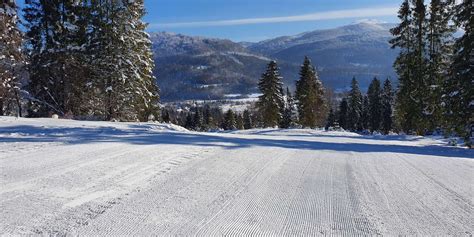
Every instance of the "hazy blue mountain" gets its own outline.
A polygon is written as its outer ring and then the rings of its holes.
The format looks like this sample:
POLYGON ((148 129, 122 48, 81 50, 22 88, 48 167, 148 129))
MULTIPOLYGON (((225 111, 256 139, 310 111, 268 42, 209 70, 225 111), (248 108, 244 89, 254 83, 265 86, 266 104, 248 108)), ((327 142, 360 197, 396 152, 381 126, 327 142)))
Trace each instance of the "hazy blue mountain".
POLYGON ((367 86, 369 81, 375 76, 384 79, 388 77, 396 78, 392 66, 398 51, 390 49, 388 41, 391 37, 389 30, 394 25, 371 22, 362 22, 333 29, 312 31, 293 36, 286 36, 255 43, 244 42, 236 43, 228 40, 193 37, 169 33, 153 33, 151 38, 157 67, 156 74, 162 93, 162 97, 165 101, 185 99, 216 99, 221 98, 226 94, 244 94, 256 92, 256 85, 260 76, 269 60, 278 60, 284 80, 288 86, 293 87, 298 77, 299 68, 305 56, 309 56, 318 70, 325 85, 337 89, 348 87, 353 76, 358 78, 363 88, 367 86))

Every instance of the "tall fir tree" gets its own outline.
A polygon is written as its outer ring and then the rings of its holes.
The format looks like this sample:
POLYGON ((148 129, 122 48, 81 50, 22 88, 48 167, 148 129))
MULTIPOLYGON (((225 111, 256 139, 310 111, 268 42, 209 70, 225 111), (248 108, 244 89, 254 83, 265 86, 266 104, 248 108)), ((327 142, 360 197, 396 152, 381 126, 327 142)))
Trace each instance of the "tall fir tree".
POLYGON ((249 110, 247 108, 243 113, 244 125, 244 129, 251 129, 253 128, 253 124, 251 115, 249 110))
POLYGON ((452 55, 455 27, 452 23, 453 18, 454 0, 432 0, 430 3, 428 24, 427 29, 426 40, 428 48, 427 56, 428 58, 428 67, 426 71, 426 87, 427 91, 424 93, 427 106, 424 110, 425 118, 427 125, 427 130, 433 130, 443 125, 442 113, 442 87, 447 76, 452 55))
POLYGON ((350 123, 349 114, 349 105, 346 98, 343 98, 341 102, 340 102, 338 114, 338 122, 340 127, 344 129, 349 129, 349 121, 350 123))
POLYGON ((0 116, 7 115, 13 115, 22 116, 21 91, 21 81, 24 74, 25 58, 21 49, 22 47, 22 34, 19 28, 18 6, 14 0, 7 0, 0 3, 0 116))
POLYGON ((287 86, 286 94, 285 107, 280 127, 283 128, 289 128, 294 126, 297 118, 296 117, 295 105, 293 97, 288 87, 287 86))
POLYGON ((380 82, 377 78, 374 78, 369 86, 368 93, 367 92, 368 100, 368 117, 369 125, 368 127, 372 133, 379 130, 381 125, 382 117, 382 94, 380 82))
POLYGON ((351 85, 351 89, 348 96, 348 118, 347 125, 348 129, 352 130, 353 131, 360 131, 363 129, 362 122, 361 118, 363 110, 363 97, 361 92, 359 86, 358 82, 355 77, 352 80, 351 85))
POLYGON ((224 118, 223 126, 222 126, 224 130, 233 130, 237 129, 236 117, 234 112, 230 109, 225 113, 224 118))
POLYGON ((450 131, 455 133, 463 138, 468 146, 472 148, 472 128, 474 121, 472 113, 474 106, 474 89, 473 85, 474 71, 474 37, 473 33, 474 29, 474 8, 472 0, 463 0, 460 4, 456 6, 456 15, 455 19, 458 26, 464 30, 464 35, 460 38, 456 40, 454 53, 453 62, 450 68, 450 73, 447 81, 445 82, 443 99, 445 111, 445 115, 447 119, 446 128, 450 131))
POLYGON ((68 113, 78 113, 77 109, 82 102, 77 99, 81 97, 82 89, 79 82, 85 78, 81 55, 83 55, 83 45, 80 44, 81 30, 78 26, 80 17, 77 14, 79 3, 73 0, 51 1, 32 0, 27 2, 24 11, 26 34, 26 49, 28 50, 29 62, 28 68, 30 80, 28 84, 28 90, 30 93, 30 116, 45 116, 51 113, 57 113, 64 116, 68 113))
POLYGON ((367 95, 363 95, 362 111, 360 119, 360 126, 359 130, 364 131, 369 130, 370 128, 371 123, 370 122, 370 108, 369 99, 367 95))
POLYGON ((266 72, 262 76, 258 85, 260 90, 262 94, 259 98, 257 104, 262 121, 264 127, 275 127, 279 125, 282 118, 282 114, 284 107, 284 102, 282 77, 280 76, 279 69, 275 61, 271 61, 268 66, 266 72))
POLYGON ((298 109, 299 117, 299 123, 304 127, 314 128, 319 126, 323 126, 327 115, 327 105, 325 100, 323 83, 320 80, 314 67, 313 67, 309 58, 305 56, 305 59, 300 71, 300 78, 296 84, 296 97, 298 109))
POLYGON ((389 79, 385 80, 382 92, 381 102, 382 108, 382 112, 381 129, 384 134, 388 134, 392 129, 393 125, 393 118, 392 120, 393 113, 393 109, 394 93, 392 87, 391 81, 389 79))
POLYGON ((336 122, 336 115, 332 107, 331 107, 329 111, 327 122, 325 128, 327 131, 330 127, 334 127, 334 126, 336 122))
POLYGON ((400 20, 400 24, 391 30, 391 34, 395 37, 389 41, 391 42, 392 48, 396 48, 400 49, 399 54, 394 63, 394 67, 398 75, 399 85, 397 96, 397 103, 396 108, 397 114, 397 118, 403 131, 407 132, 407 133, 412 131, 416 125, 417 110, 415 101, 416 99, 413 94, 413 91, 415 87, 414 59, 415 47, 415 34, 413 24, 414 23, 411 0, 404 0, 398 13, 398 17, 400 20))

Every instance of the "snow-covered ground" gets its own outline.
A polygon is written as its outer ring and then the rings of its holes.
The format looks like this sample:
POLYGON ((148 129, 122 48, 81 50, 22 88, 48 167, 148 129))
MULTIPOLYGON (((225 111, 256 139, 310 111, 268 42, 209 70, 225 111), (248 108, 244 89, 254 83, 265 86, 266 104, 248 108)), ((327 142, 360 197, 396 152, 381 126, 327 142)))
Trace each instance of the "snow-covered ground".
POLYGON ((47 119, 20 119, 0 117, 0 234, 94 235, 253 235, 257 234, 276 235, 446 235, 469 236, 474 233, 473 214, 474 153, 470 150, 443 146, 445 141, 419 137, 370 137, 344 132, 329 132, 309 130, 254 130, 229 133, 194 133, 176 126, 148 123, 83 122, 47 119))

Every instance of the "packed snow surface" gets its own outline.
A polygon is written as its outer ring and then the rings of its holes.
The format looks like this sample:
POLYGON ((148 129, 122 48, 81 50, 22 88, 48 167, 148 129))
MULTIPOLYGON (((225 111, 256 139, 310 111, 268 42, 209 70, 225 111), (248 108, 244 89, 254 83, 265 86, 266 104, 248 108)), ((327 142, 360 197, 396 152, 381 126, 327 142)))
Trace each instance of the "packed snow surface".
POLYGON ((177 126, 151 123, 84 122, 48 119, 21 119, 0 117, 0 235, 32 234, 53 235, 138 235, 199 235, 203 236, 230 235, 312 236, 317 235, 453 235, 473 236, 473 202, 474 154, 471 150, 444 146, 445 141, 431 138, 395 136, 361 136, 353 133, 310 130, 255 130, 227 133, 193 133, 177 126))

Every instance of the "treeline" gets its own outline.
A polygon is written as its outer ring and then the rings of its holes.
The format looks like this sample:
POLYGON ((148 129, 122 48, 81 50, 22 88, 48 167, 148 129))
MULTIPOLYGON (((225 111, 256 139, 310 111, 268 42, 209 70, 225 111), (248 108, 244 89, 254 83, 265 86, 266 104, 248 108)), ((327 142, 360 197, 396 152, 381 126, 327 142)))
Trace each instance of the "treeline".
POLYGON ((20 115, 24 109, 29 117, 40 117, 49 116, 53 113, 63 117, 83 119, 132 121, 146 121, 153 117, 159 117, 159 92, 153 73, 154 64, 149 37, 145 31, 146 25, 141 19, 145 15, 144 0, 56 0, 52 1, 38 0, 27 0, 23 10, 25 34, 18 31, 18 10, 14 0, 3 1, 1 10, 2 44, 1 52, 2 58, 2 80, 0 100, 0 115, 20 115), (12 53, 19 56, 11 58, 12 53), (19 102, 21 96, 24 104, 19 102))
POLYGON ((390 31, 395 36, 390 42, 394 48, 400 48, 400 53, 394 65, 399 77, 399 86, 397 94, 395 114, 397 122, 403 132, 423 135, 438 129, 443 129, 446 135, 453 134, 462 136, 469 145, 471 145, 472 127, 473 119, 472 115, 474 90, 473 84, 474 72, 473 46, 474 42, 473 31, 474 23, 473 4, 472 0, 463 0, 460 4, 456 4, 454 0, 432 0, 428 7, 423 0, 404 0, 400 8, 399 13, 400 24, 390 31), (462 37, 455 39, 454 34, 458 28, 465 32, 462 37))

